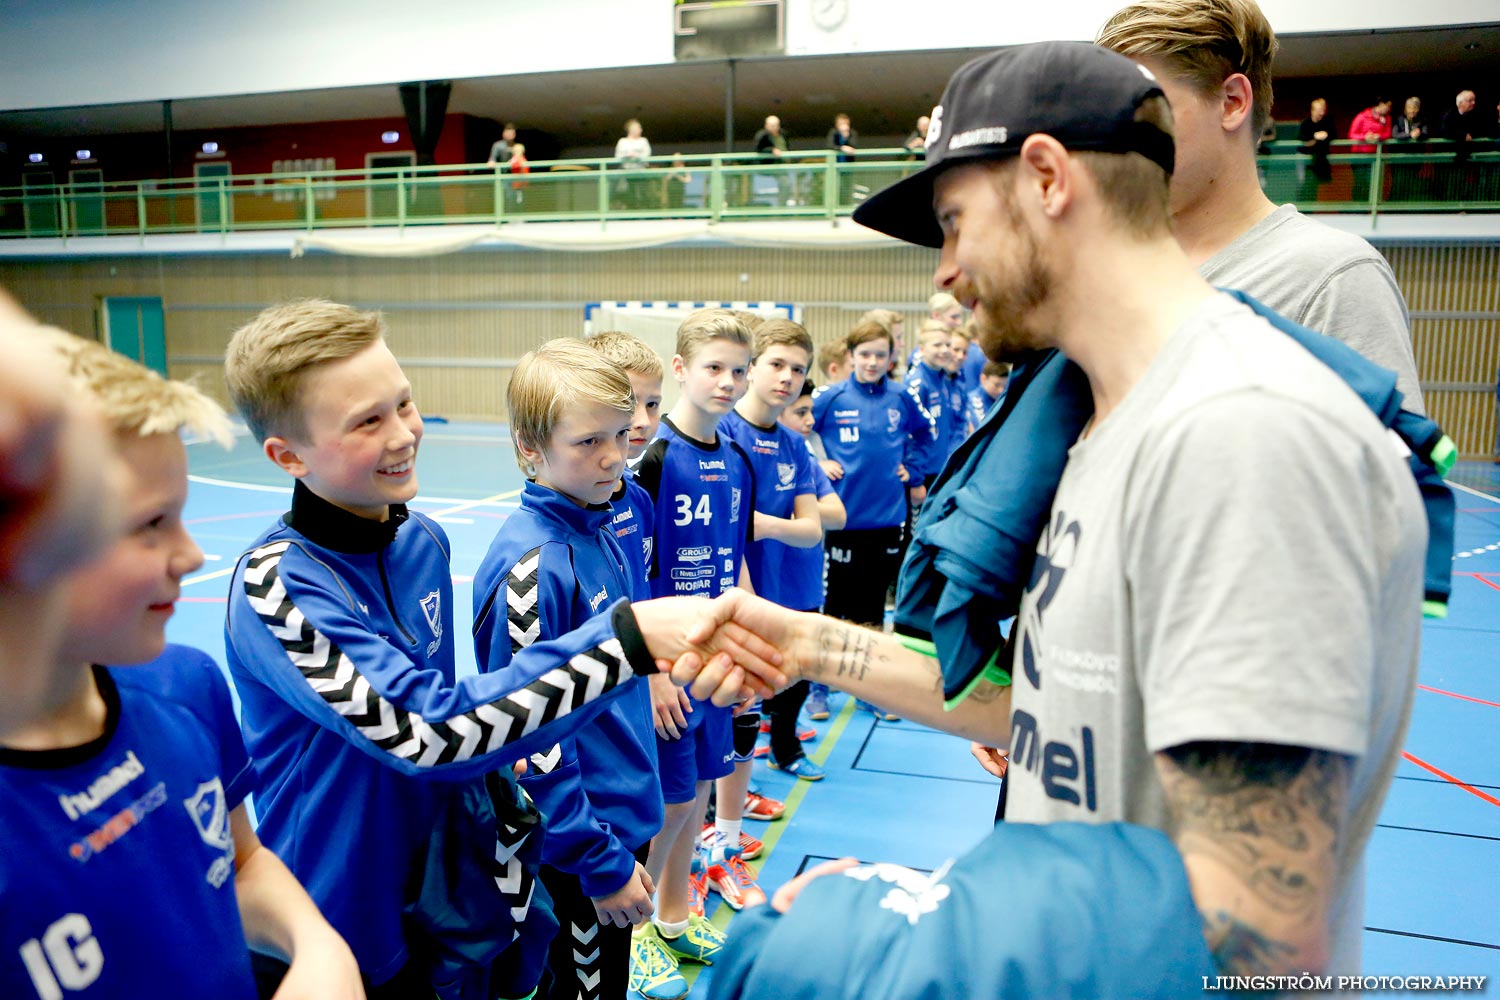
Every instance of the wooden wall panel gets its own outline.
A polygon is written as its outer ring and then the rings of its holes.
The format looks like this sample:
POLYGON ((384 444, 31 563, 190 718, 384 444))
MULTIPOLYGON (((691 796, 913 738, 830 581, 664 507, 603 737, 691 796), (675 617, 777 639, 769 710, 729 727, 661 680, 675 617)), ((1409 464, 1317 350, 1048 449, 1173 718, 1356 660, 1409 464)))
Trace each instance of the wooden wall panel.
MULTIPOLYGON (((874 250, 804 250, 765 248, 675 247, 602 253, 501 250, 412 259, 372 258, 317 254, 295 260, 279 254, 227 254, 0 261, 0 281, 41 318, 87 335, 94 334, 99 297, 110 295, 154 295, 164 298, 169 353, 173 374, 199 374, 208 390, 222 394, 221 377, 210 359, 220 356, 231 332, 266 305, 293 297, 323 296, 385 311, 393 348, 408 364, 424 410, 449 416, 503 419, 504 364, 547 339, 581 333, 584 302, 621 300, 791 301, 803 305, 805 323, 817 344, 842 337, 867 308, 882 306, 904 311, 909 350, 931 288, 936 252, 911 246, 874 250)), ((1422 243, 1382 246, 1413 312, 1412 340, 1429 405, 1467 455, 1487 454, 1493 445, 1493 386, 1500 360, 1500 246, 1422 243)))

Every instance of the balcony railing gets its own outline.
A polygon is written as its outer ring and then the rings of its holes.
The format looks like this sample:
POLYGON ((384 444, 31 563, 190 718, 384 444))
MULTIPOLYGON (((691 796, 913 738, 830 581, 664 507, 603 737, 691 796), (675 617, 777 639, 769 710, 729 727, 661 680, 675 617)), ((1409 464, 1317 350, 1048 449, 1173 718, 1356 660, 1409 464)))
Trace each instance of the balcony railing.
MULTIPOLYGON (((605 223, 631 219, 775 219, 832 220, 848 215, 867 194, 921 168, 923 163, 904 150, 870 150, 841 161, 832 151, 794 152, 771 162, 749 153, 654 158, 643 168, 625 169, 617 160, 595 159, 536 163, 529 174, 514 174, 481 165, 389 167, 332 171, 0 188, 0 238, 42 238, 328 229, 561 221, 605 223)), ((1382 145, 1373 153, 1347 153, 1352 143, 1335 143, 1327 172, 1318 171, 1295 142, 1272 143, 1270 154, 1257 157, 1264 187, 1274 202, 1291 202, 1310 212, 1500 212, 1500 152, 1492 142, 1456 157, 1452 144, 1437 142, 1382 145)))

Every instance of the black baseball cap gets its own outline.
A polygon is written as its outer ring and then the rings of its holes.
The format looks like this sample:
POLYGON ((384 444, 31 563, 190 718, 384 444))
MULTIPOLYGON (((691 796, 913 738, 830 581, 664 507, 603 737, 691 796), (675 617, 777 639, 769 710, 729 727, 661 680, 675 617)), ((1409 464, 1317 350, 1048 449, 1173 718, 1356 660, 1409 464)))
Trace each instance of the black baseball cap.
POLYGON ((856 208, 852 218, 862 225, 910 243, 936 248, 942 246, 942 235, 933 211, 934 180, 943 170, 962 163, 1016 156, 1026 138, 1038 132, 1050 135, 1071 150, 1142 154, 1171 174, 1174 162, 1174 138, 1151 123, 1135 121, 1135 112, 1146 98, 1164 95, 1154 76, 1144 67, 1118 54, 1084 42, 1043 42, 999 50, 966 63, 951 77, 938 106, 931 111, 924 169, 881 190, 856 208))

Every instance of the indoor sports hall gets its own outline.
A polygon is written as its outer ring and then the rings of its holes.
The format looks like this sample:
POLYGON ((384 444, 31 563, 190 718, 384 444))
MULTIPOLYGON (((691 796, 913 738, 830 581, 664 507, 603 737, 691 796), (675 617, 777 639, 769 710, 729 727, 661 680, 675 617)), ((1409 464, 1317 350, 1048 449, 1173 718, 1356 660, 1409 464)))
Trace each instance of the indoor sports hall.
MULTIPOLYGON (((474 579, 491 541, 518 509, 524 484, 507 422, 506 388, 520 358, 549 340, 619 329, 636 335, 668 362, 662 413, 678 399, 670 365, 678 323, 697 308, 718 306, 801 323, 818 347, 843 339, 870 310, 891 310, 905 325, 904 363, 928 314, 938 253, 864 229, 850 215, 873 194, 922 170, 934 107, 955 69, 995 48, 1055 38, 1090 41, 1122 0, 1091 0, 1021 9, 975 0, 937 0, 918 9, 892 0, 454 0, 420 9, 337 0, 214 8, 172 0, 133 5, 61 0, 0 6, 0 25, 15 51, 0 66, 0 286, 37 319, 94 340, 228 403, 222 363, 230 335, 271 304, 317 297, 380 312, 425 421, 414 509, 441 525, 451 542, 457 674, 473 674, 474 579)), ((1384 260, 1404 301, 1425 410, 1456 444, 1452 593, 1445 615, 1423 621, 1420 671, 1399 764, 1365 854, 1364 971, 1367 976, 1500 976, 1500 240, 1500 11, 1493 0, 1260 2, 1279 39, 1270 117, 1255 159, 1256 179, 1270 201, 1369 242, 1384 260), (1417 94, 1427 136, 1366 138, 1348 130, 1384 102, 1395 122, 1417 94), (1313 141, 1327 114, 1333 134, 1313 141)), ((980 768, 965 740, 904 719, 882 720, 837 691, 804 750, 827 778, 801 782, 756 758, 752 786, 786 805, 783 818, 744 824, 765 846, 753 865, 767 894, 820 862, 849 857, 934 873, 992 831, 1001 782, 980 768)), ((207 561, 183 582, 167 639, 207 651, 224 670, 227 593, 240 554, 290 507, 291 486, 238 419, 232 448, 190 438, 187 524, 207 561)), ((682 964, 694 997, 709 997, 714 967, 682 964)), ((709 893, 707 919, 731 933, 738 914, 709 893)))

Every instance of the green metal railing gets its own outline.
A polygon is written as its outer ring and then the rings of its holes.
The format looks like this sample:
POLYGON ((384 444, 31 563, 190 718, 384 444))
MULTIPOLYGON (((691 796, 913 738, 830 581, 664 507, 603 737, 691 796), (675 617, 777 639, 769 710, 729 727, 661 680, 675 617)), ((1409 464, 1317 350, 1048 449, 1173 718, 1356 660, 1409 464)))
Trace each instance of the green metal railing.
MULTIPOLYGON (((0 238, 41 238, 330 229, 556 221, 800 219, 834 219, 848 215, 865 195, 921 168, 922 163, 903 150, 871 150, 840 163, 834 152, 794 153, 770 163, 751 153, 654 158, 642 169, 624 169, 618 161, 602 159, 534 163, 531 174, 513 174, 478 165, 378 168, 172 180, 65 184, 48 187, 0 188, 0 238)), ((1341 152, 1352 143, 1335 143, 1327 177, 1320 177, 1296 142, 1279 142, 1258 159, 1264 187, 1273 201, 1294 203, 1307 211, 1380 213, 1500 210, 1500 151, 1475 152, 1457 162, 1450 144, 1381 145, 1371 154, 1341 152)))

